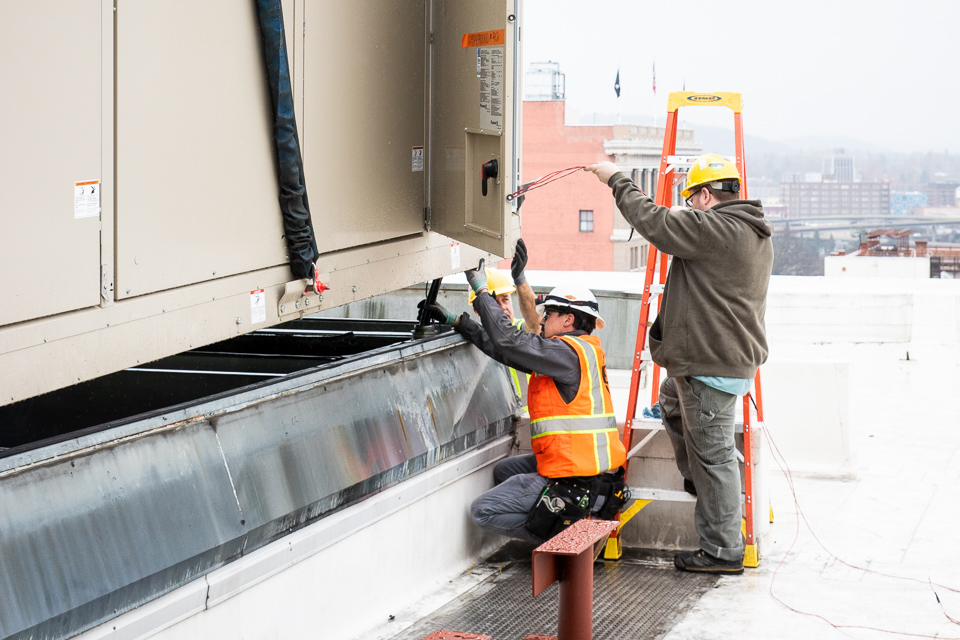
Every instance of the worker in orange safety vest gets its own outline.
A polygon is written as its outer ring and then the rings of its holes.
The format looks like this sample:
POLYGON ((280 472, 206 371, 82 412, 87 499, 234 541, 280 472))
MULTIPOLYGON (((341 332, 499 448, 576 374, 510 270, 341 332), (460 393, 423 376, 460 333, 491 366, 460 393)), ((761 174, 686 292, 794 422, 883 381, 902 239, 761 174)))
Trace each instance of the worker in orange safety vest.
POLYGON ((539 306, 541 335, 524 332, 513 327, 492 296, 482 267, 464 272, 476 296, 473 305, 482 323, 476 323, 465 313, 458 318, 439 305, 430 306, 431 315, 450 324, 469 341, 500 363, 531 375, 528 392, 533 454, 515 456, 501 461, 494 469, 495 487, 478 497, 471 506, 471 514, 481 528, 513 537, 541 542, 575 521, 602 509, 609 512, 623 504, 622 477, 609 473, 623 466, 626 456, 618 432, 606 374, 604 353, 593 331, 604 327, 595 296, 585 287, 563 286, 553 289, 539 306))

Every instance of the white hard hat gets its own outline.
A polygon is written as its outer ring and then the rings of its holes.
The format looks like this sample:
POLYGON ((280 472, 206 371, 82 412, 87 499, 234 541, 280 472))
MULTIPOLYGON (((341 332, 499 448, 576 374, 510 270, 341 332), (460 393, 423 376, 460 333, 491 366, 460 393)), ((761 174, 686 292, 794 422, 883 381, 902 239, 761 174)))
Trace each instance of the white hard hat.
POLYGON ((550 291, 541 303, 537 305, 537 312, 542 316, 548 308, 566 308, 573 309, 594 317, 596 321, 596 329, 604 329, 605 323, 599 313, 599 306, 595 297, 590 290, 585 287, 579 286, 561 285, 550 291))

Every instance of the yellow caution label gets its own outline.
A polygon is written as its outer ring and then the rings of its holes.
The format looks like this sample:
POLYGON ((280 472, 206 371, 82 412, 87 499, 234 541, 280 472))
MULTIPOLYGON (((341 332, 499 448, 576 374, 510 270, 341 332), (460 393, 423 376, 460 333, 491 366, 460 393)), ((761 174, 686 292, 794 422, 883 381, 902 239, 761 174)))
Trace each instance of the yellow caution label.
POLYGON ((735 113, 742 113, 742 102, 740 93, 732 92, 703 93, 689 92, 670 92, 668 99, 668 112, 675 112, 679 108, 683 106, 721 106, 729 108, 735 113))

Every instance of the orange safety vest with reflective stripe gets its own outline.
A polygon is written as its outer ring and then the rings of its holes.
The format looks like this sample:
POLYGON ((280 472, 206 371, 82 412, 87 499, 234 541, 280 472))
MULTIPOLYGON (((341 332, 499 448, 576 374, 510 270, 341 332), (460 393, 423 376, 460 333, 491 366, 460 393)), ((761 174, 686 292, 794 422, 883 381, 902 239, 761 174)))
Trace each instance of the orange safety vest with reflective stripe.
MULTIPOLYGON (((509 368, 515 392, 519 400, 522 411, 528 411, 528 404, 527 393, 530 375, 520 372, 513 368, 509 368)), ((512 325, 519 330, 523 330, 524 320, 522 319, 514 319, 512 325)))
POLYGON ((529 382, 529 406, 533 450, 536 455, 538 473, 545 477, 593 476, 618 468, 626 462, 626 452, 619 436, 605 368, 605 357, 598 337, 592 335, 574 336, 557 336, 575 349, 580 363, 580 384, 576 396, 569 404, 564 402, 552 378, 534 373, 529 382))

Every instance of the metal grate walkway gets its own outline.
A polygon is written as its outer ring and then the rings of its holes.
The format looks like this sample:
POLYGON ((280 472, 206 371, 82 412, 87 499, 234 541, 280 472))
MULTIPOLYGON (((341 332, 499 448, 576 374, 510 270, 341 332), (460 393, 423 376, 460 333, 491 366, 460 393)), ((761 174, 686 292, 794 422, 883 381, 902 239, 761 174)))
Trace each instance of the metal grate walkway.
MULTIPOLYGON (((633 562, 625 558, 619 562, 597 562, 594 567, 594 640, 641 640, 662 638, 679 618, 716 584, 719 577, 680 573, 667 563, 633 562)), ((531 598, 532 586, 531 565, 529 560, 506 563, 503 570, 393 638, 392 640, 419 640, 440 628, 489 635, 495 640, 520 640, 530 634, 557 635, 558 587, 556 583, 535 599, 531 598)))

